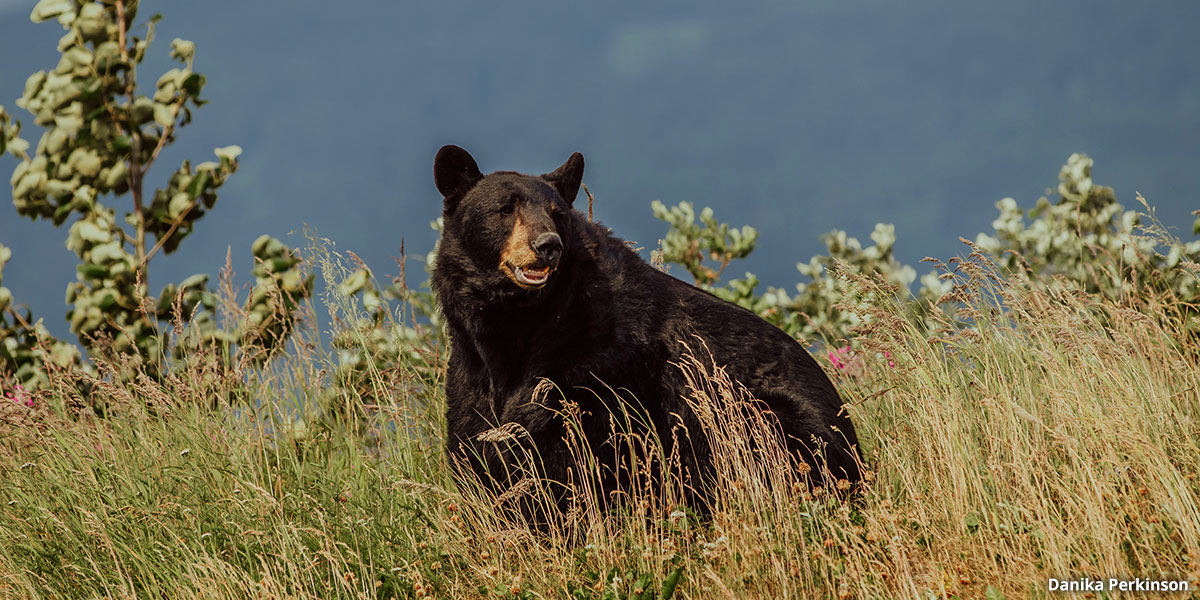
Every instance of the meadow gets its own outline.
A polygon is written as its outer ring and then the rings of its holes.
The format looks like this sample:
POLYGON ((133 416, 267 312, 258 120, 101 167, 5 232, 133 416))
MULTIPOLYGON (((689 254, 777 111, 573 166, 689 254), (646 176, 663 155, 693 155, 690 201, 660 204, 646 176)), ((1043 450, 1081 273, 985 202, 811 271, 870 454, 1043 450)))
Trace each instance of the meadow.
MULTIPOLYGON (((560 406, 576 462, 566 515, 531 528, 525 517, 549 500, 532 454, 509 466, 527 475, 496 495, 455 474, 444 453, 446 340, 431 293, 406 284, 403 237, 398 278, 380 282, 359 257, 315 236, 298 252, 265 233, 250 244, 253 284, 240 287, 230 246, 220 280, 158 269, 216 203, 221 186, 239 169, 240 145, 216 147, 210 160, 176 162, 165 153, 202 105, 207 76, 195 71, 196 43, 177 37, 155 50, 175 65, 156 77, 143 62, 161 15, 138 14, 139 3, 39 1, 29 18, 62 25, 58 60, 28 77, 17 106, 30 113, 34 134, 0 106, 0 151, 17 159, 10 181, 17 215, 59 226, 78 261, 65 298, 71 340, 57 340, 8 287, 0 287, 0 599, 125 598, 387 599, 402 598, 743 599, 1035 598, 1052 596, 1054 582, 1116 578, 1173 581, 1200 590, 1200 241, 1181 243, 1153 215, 1123 210, 1112 188, 1093 184, 1090 157, 1071 154, 1053 191, 1026 212, 1011 197, 1000 201, 993 229, 924 277, 894 258, 895 226, 877 223, 868 248, 836 229, 821 238, 829 253, 796 265, 804 280, 793 293, 760 286, 755 275, 720 281, 726 266, 749 255, 759 234, 749 226, 733 229, 686 201, 651 208, 670 228, 649 260, 774 323, 809 347, 837 385, 857 430, 865 475, 862 484, 813 488, 776 442, 754 400, 698 347, 678 362, 716 461, 712 510, 700 516, 682 502, 688 493, 662 440, 633 436, 636 411, 617 411, 610 422, 629 478, 615 498, 597 498, 597 460, 578 435, 576 405, 560 406), (177 281, 152 292, 150 270, 177 281), (150 171, 164 187, 145 186, 150 171)), ((329 198, 424 198, 426 193, 396 193, 389 173, 387 195, 358 193, 343 184, 367 177, 316 177, 337 193, 290 194, 276 183, 323 171, 262 158, 256 164, 286 164, 288 178, 254 176, 274 191, 240 198, 318 199, 324 210, 343 206, 329 198)), ((884 191, 861 186, 874 203, 920 196, 892 188, 903 179, 950 191, 894 164, 884 191)), ((51 257, 22 234, 15 252, 0 244, 0 272, 16 254, 22 269, 51 257)), ((804 219, 821 204, 777 202, 805 212, 774 219, 792 235, 803 235, 804 219)), ((725 196, 702 177, 685 178, 705 194, 676 189, 673 198, 725 196)), ((906 220, 936 223, 946 215, 917 205, 906 208, 906 220)), ((502 425, 480 440, 509 445, 524 432, 502 425)), ((772 193, 740 190, 729 198, 778 197, 768 180, 751 176, 772 193)), ((974 153, 961 153, 973 170, 994 168, 974 153)), ((392 94, 358 94, 388 100, 386 114, 424 113, 396 110, 392 94)), ((833 92, 834 104, 877 95, 833 92)), ((643 169, 618 165, 610 171, 625 180, 643 169)), ((224 227, 215 234, 220 246, 240 237, 224 227)), ((693 148, 744 148, 743 143, 688 144, 693 148)), ((534 392, 553 402, 554 384, 548 381, 534 392)), ((692 156, 691 165, 742 165, 692 156)), ((234 102, 234 126, 252 112, 234 102)), ((827 145, 812 146, 827 160, 840 161, 827 145)), ((394 234, 394 221, 362 210, 394 234)), ((521 135, 550 148, 547 136, 521 135)), ((388 29, 387 60, 397 55, 388 29)))
MULTIPOLYGON (((751 400, 701 355, 680 359, 716 443, 719 501, 710 519, 699 519, 679 504, 679 482, 635 478, 618 509, 602 510, 585 484, 568 522, 534 533, 506 503, 523 494, 536 503, 537 481, 497 499, 450 475, 442 444, 444 343, 401 302, 382 311, 418 331, 393 364, 368 364, 354 392, 343 386, 330 397, 337 360, 323 348, 352 352, 368 332, 354 324, 364 311, 351 296, 328 293, 321 299, 334 315, 334 331, 319 332, 310 313, 282 355, 261 366, 242 364, 230 372, 198 359, 161 377, 138 376, 136 363, 94 356, 97 372, 55 371, 45 389, 0 400, 0 598, 598 598, 1047 598, 1049 579, 1132 577, 1200 583, 1200 345, 1187 323, 1195 308, 1173 294, 1148 287, 1116 298, 1036 284, 1042 275, 1001 274, 984 254, 974 253, 938 266, 951 287, 933 329, 915 324, 910 310, 876 278, 845 274, 845 282, 870 301, 853 350, 819 352, 818 358, 837 385, 859 432, 867 475, 861 490, 808 489, 775 447, 760 440, 763 424, 739 408, 751 400)), ((327 279, 335 283, 352 270, 354 259, 328 252, 315 256, 327 279)), ((644 439, 645 457, 654 457, 658 441, 644 439)), ((580 472, 589 470, 586 452, 580 452, 580 472)))

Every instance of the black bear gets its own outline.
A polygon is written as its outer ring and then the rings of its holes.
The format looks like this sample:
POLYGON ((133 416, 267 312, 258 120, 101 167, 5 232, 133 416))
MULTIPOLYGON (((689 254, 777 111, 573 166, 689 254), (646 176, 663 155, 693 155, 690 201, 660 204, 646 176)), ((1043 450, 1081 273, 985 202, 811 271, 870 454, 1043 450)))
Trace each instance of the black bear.
POLYGON ((700 345, 774 417, 795 457, 806 462, 816 483, 827 468, 828 477, 853 483, 859 480, 856 433, 832 384, 808 352, 790 336, 750 312, 653 268, 608 230, 571 208, 581 184, 584 160, 577 152, 555 171, 537 177, 504 170, 483 176, 471 154, 456 146, 445 146, 435 155, 435 185, 444 198, 442 236, 431 279, 448 328, 451 350, 446 382, 448 451, 453 463, 469 465, 485 483, 499 490, 515 482, 505 480, 505 456, 479 435, 509 422, 525 429, 543 464, 543 476, 551 482, 566 482, 572 461, 564 440, 566 429, 559 410, 565 397, 578 406, 584 434, 598 459, 616 459, 601 447, 611 441, 610 414, 597 389, 617 390, 640 403, 661 441, 670 444, 679 425, 691 436, 684 466, 697 480, 699 502, 712 464, 696 416, 685 400, 685 382, 678 369, 679 359, 700 345), (562 393, 535 402, 534 390, 546 378, 562 393), (822 445, 825 461, 815 458, 812 449, 822 445))

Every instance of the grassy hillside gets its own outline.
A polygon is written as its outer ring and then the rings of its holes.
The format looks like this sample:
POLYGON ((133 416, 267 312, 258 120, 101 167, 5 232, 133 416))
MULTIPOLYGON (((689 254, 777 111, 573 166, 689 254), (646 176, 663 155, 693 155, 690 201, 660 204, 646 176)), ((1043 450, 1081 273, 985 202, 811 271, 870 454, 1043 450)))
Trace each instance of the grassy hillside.
MULTIPOLYGON (((0 402, 0 597, 9 598, 996 598, 1045 597, 1048 578, 1137 577, 1200 580, 1200 348, 1180 324, 1188 307, 1176 298, 1148 293, 1115 302, 1078 293, 1037 291, 1028 281, 999 279, 985 259, 975 256, 951 264, 953 312, 942 332, 926 335, 906 321, 901 306, 876 305, 859 355, 823 361, 849 405, 865 448, 869 476, 862 492, 847 500, 841 490, 808 492, 768 445, 747 443, 761 425, 735 408, 745 400, 733 384, 699 358, 683 362, 695 388, 691 402, 707 411, 719 438, 720 504, 710 522, 698 523, 677 506, 678 484, 633 486, 624 510, 603 514, 584 490, 568 525, 533 535, 502 504, 452 481, 441 450, 439 356, 436 337, 415 343, 399 368, 373 371, 368 386, 376 400, 336 399, 338 418, 307 413, 327 390, 331 362, 307 339, 267 369, 218 378, 201 361, 161 382, 60 373, 58 387, 0 402), (93 386, 88 398, 70 390, 69 380, 86 380, 93 386), (104 407, 103 419, 83 405, 104 407)), ((530 484, 507 495, 537 500, 538 487, 530 484)), ((102 373, 119 373, 125 366, 101 363, 102 373)))

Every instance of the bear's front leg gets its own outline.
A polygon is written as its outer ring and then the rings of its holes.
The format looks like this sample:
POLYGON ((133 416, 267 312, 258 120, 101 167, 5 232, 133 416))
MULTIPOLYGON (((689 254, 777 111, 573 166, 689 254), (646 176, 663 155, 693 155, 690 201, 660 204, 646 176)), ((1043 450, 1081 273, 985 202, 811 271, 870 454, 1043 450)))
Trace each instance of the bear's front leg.
POLYGON ((560 402, 553 401, 530 386, 510 396, 503 406, 500 418, 501 429, 514 435, 524 456, 509 457, 522 463, 522 467, 535 470, 542 479, 565 484, 570 453, 564 438, 566 431, 560 402))
POLYGON ((479 439, 501 423, 498 411, 498 404, 487 382, 480 377, 478 361, 470 361, 473 356, 456 349, 452 354, 448 367, 446 386, 446 447, 447 457, 451 465, 461 478, 475 478, 487 488, 494 492, 503 485, 503 463, 490 444, 479 439))
POLYGON ((534 391, 536 386, 528 385, 507 396, 498 406, 500 412, 499 425, 477 436, 476 447, 485 455, 488 484, 495 494, 501 508, 520 512, 535 528, 542 529, 557 521, 569 510, 572 496, 569 467, 572 463, 572 454, 565 439, 567 429, 560 409, 561 403, 534 391))

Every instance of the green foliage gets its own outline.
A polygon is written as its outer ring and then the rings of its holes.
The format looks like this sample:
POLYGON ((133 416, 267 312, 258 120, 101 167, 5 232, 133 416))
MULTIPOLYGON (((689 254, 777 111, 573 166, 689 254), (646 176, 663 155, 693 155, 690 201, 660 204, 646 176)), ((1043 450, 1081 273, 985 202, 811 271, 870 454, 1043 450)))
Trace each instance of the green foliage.
MULTIPOLYGON (((848 340, 872 318, 864 307, 877 304, 888 293, 901 302, 919 327, 931 328, 930 312, 953 288, 934 271, 922 276, 915 296, 910 290, 917 272, 894 258, 895 234, 893 225, 877 224, 870 237, 875 244, 864 248, 858 240, 837 229, 821 237, 828 252, 796 266, 809 281, 797 284, 794 296, 774 287, 758 294, 759 279, 752 273, 721 284, 720 276, 731 261, 751 254, 758 234, 748 226, 739 231, 717 221, 710 208, 705 208, 697 225, 693 206, 685 201, 670 209, 655 201, 654 215, 670 225, 659 256, 664 262, 684 265, 698 286, 750 310, 800 339, 848 340), (883 285, 867 289, 849 281, 859 276, 870 276, 883 285)), ((1026 226, 1023 212, 1010 197, 999 202, 1000 216, 994 223, 995 235, 979 234, 975 246, 996 257, 1001 270, 1046 276, 1032 278, 1039 287, 1069 286, 1115 298, 1149 286, 1155 290, 1166 290, 1191 303, 1200 295, 1200 240, 1183 244, 1158 223, 1143 198, 1151 223, 1143 226, 1143 215, 1120 206, 1111 188, 1094 184, 1091 178, 1092 159, 1075 153, 1061 170, 1057 204, 1043 197, 1029 213, 1034 220, 1026 226)), ((1192 316, 1192 327, 1200 330, 1200 319, 1192 316)), ((1200 220, 1193 230, 1200 233, 1200 220)))
MULTIPOLYGON (((835 230, 821 237, 830 253, 798 264, 797 269, 811 281, 797 285, 795 296, 773 286, 761 294, 756 293, 760 280, 752 273, 747 272, 744 277, 719 285, 720 275, 733 260, 747 257, 755 247, 757 232, 747 225, 738 230, 717 221, 711 208, 702 209, 698 225, 691 202, 683 202, 669 209, 657 200, 652 206, 655 216, 670 226, 662 244, 661 261, 680 264, 692 274, 695 284, 726 300, 747 308, 797 338, 833 340, 852 337, 853 328, 864 323, 866 311, 853 309, 873 299, 858 296, 857 288, 848 284, 844 274, 879 276, 894 287, 894 294, 903 299, 910 297, 909 286, 916 277, 914 269, 898 262, 893 255, 895 238, 893 225, 877 224, 870 237, 876 244, 865 249, 857 239, 835 230), (717 267, 707 266, 706 260, 716 261, 717 267)), ((932 273, 922 279, 921 298, 934 298, 949 289, 932 273)))
POLYGON ((12 251, 0 243, 0 374, 6 375, 11 371, 12 381, 0 379, 0 383, 19 385, 28 390, 39 390, 48 385, 47 370, 52 367, 63 369, 79 366, 79 352, 75 346, 53 339, 40 320, 35 320, 27 308, 22 315, 13 305, 13 296, 10 290, 2 286, 4 265, 12 258, 12 251))
POLYGON ((1112 188, 1095 184, 1092 179, 1093 159, 1078 153, 1070 156, 1060 172, 1056 203, 1043 196, 1028 214, 1034 220, 1026 226, 1023 211, 1011 197, 996 203, 1001 215, 993 223, 996 235, 979 234, 975 243, 997 257, 1001 266, 1010 271, 1022 270, 1056 277, 1039 279, 1039 285, 1051 287, 1071 285, 1112 298, 1138 292, 1140 286, 1149 285, 1161 290, 1168 290, 1184 299, 1196 299, 1200 293, 1200 273, 1194 267, 1200 256, 1200 240, 1184 243, 1176 239, 1157 223, 1143 224, 1143 215, 1119 205, 1112 188))
POLYGON ((669 209, 660 201, 655 200, 651 206, 655 218, 666 222, 672 226, 662 240, 663 260, 684 266, 690 272, 697 286, 712 286, 732 260, 746 257, 753 251, 758 237, 757 231, 748 225, 739 229, 732 229, 726 224, 717 222, 712 209, 707 207, 701 211, 699 225, 695 221, 695 214, 691 203, 683 202, 669 209), (719 265, 715 268, 707 266, 706 259, 710 259, 719 265))
MULTIPOLYGON (((381 286, 370 269, 359 260, 351 271, 343 269, 330 253, 321 252, 316 261, 323 266, 328 285, 329 303, 336 333, 332 341, 337 357, 334 379, 337 390, 330 390, 333 395, 347 394, 356 400, 370 403, 385 402, 395 393, 428 401, 439 391, 448 346, 441 318, 427 280, 417 290, 408 286, 406 271, 385 286, 381 286), (395 376, 381 377, 380 373, 389 373, 395 376)), ((436 248, 424 257, 427 270, 432 268, 437 252, 436 248)), ((441 218, 431 223, 433 230, 441 231, 441 218)))
MULTIPOLYGON (((764 301, 781 313, 793 327, 801 326, 799 332, 803 337, 831 340, 852 338, 855 328, 867 323, 871 319, 864 307, 883 300, 874 296, 880 293, 887 294, 908 305, 917 316, 923 312, 914 304, 910 287, 916 278, 916 272, 912 267, 902 264, 894 257, 895 233, 893 224, 876 224, 870 237, 874 244, 865 248, 856 238, 847 236, 844 231, 836 230, 821 236, 829 254, 814 256, 806 263, 798 263, 796 269, 810 281, 796 284, 796 295, 789 296, 784 290, 770 289, 764 296, 764 301), (849 283, 848 276, 871 276, 886 284, 881 292, 863 292, 862 287, 849 283)), ((921 278, 921 286, 917 295, 919 299, 933 299, 948 291, 949 286, 939 280, 936 273, 932 271, 921 278)))
MULTIPOLYGON (((254 359, 260 363, 280 348, 295 326, 297 303, 311 294, 314 278, 300 269, 301 258, 280 241, 264 234, 251 245, 256 264, 253 272, 256 282, 248 301, 247 316, 238 334, 238 341, 243 348, 254 348, 254 359)), ((212 336, 228 335, 214 328, 212 336)))
MULTIPOLYGON (((655 578, 651 573, 639 572, 635 569, 623 573, 612 567, 605 573, 589 570, 583 570, 584 585, 572 582, 567 585, 571 600, 668 600, 674 596, 684 569, 680 566, 676 566, 668 571, 660 584, 656 584, 655 578)), ((577 557, 577 562, 584 562, 577 557)))
MULTIPOLYGON (((292 329, 298 302, 311 293, 312 278, 301 270, 298 259, 277 240, 264 236, 254 243, 256 286, 241 313, 244 319, 226 329, 217 326, 212 315, 217 306, 206 275, 194 275, 151 296, 147 286, 149 262, 158 252, 173 253, 217 200, 217 191, 238 168, 239 146, 216 148, 214 160, 194 165, 187 159, 172 173, 166 186, 147 194, 142 187, 145 175, 204 101, 200 97, 207 78, 193 69, 195 43, 179 39, 171 41, 170 56, 180 64, 161 75, 148 96, 139 89, 137 71, 153 39, 158 14, 139 26, 136 22, 138 3, 41 0, 30 15, 35 23, 56 18, 66 32, 57 45, 62 57, 55 69, 31 74, 17 105, 29 111, 44 130, 32 157, 16 123, 0 107, 0 128, 3 132, 3 148, 20 160, 12 175, 13 202, 19 214, 61 225, 70 221, 66 246, 80 257, 76 280, 67 288, 68 319, 72 331, 89 350, 99 344, 119 353, 135 356, 143 369, 154 376, 168 367, 164 324, 172 320, 189 323, 183 343, 175 346, 175 359, 198 347, 218 344, 226 360, 233 358, 235 343, 249 352, 251 362, 271 356, 292 329), (133 206, 118 219, 117 209, 104 203, 128 194, 133 206)), ((29 339, 32 334, 14 329, 13 338, 29 339)), ((3 370, 20 368, 9 359, 0 364, 3 370)))
POLYGON ((439 339, 442 329, 430 292, 410 289, 401 281, 395 281, 381 289, 369 268, 362 265, 336 287, 336 293, 347 297, 360 296, 365 313, 349 319, 348 326, 342 327, 333 340, 333 347, 338 350, 338 367, 334 378, 338 385, 352 389, 362 398, 372 398, 378 395, 369 387, 372 371, 391 368, 395 365, 406 365, 421 373, 432 375, 438 365, 437 357, 424 351, 428 342, 439 339), (394 305, 411 310, 411 315, 393 313, 394 305))

